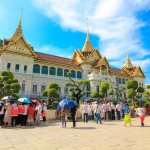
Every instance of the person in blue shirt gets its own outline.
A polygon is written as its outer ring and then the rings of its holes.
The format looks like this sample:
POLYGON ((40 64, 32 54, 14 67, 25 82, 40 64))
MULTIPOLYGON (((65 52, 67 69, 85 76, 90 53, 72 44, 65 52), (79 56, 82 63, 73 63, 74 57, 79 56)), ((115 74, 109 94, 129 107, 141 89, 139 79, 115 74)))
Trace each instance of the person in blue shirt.
POLYGON ((123 108, 124 114, 124 126, 126 126, 126 124, 130 123, 130 126, 132 126, 131 123, 131 119, 129 106, 126 102, 124 109, 123 108))

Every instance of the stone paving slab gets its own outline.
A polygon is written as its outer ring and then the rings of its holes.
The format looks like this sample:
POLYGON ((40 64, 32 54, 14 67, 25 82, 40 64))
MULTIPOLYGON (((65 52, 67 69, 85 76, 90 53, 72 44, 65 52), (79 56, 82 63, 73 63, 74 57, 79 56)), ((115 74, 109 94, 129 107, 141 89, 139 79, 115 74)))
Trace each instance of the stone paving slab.
POLYGON ((146 117, 145 126, 141 128, 139 118, 132 119, 132 127, 128 126, 126 127, 123 126, 123 121, 119 121, 105 122, 101 125, 96 123, 92 121, 88 123, 77 122, 77 128, 73 129, 71 128, 72 124, 71 122, 67 122, 67 129, 61 128, 61 122, 49 122, 46 126, 34 127, 10 128, 0 128, 0 150, 100 150, 98 149, 105 150, 150 150, 150 117, 146 117))

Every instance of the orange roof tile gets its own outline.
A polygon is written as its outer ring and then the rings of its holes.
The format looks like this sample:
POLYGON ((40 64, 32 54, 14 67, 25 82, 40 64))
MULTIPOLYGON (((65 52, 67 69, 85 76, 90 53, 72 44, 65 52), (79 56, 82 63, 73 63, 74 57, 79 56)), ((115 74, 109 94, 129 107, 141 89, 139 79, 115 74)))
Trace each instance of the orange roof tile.
POLYGON ((140 67, 134 67, 132 74, 132 76, 136 77, 135 76, 145 77, 145 76, 140 67), (143 75, 138 75, 138 73, 139 72, 143 75))
POLYGON ((118 77, 125 78, 132 78, 123 70, 118 69, 110 68, 109 73, 112 75, 114 75, 118 77))
POLYGON ((74 60, 67 58, 65 58, 57 56, 46 54, 38 52, 35 52, 37 56, 37 59, 40 59, 48 61, 53 62, 61 63, 71 65, 77 65, 77 62, 74 60))

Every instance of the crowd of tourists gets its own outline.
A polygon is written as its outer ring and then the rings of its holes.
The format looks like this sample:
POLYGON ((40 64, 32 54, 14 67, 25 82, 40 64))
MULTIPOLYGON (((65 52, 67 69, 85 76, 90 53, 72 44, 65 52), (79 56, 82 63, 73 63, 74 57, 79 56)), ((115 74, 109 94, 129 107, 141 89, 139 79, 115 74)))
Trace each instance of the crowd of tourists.
MULTIPOLYGON (((133 105, 130 105, 129 107, 128 103, 124 103, 118 102, 115 106, 113 102, 105 102, 101 103, 96 101, 97 102, 84 102, 80 104, 79 108, 81 115, 82 113, 82 118, 83 122, 88 123, 88 121, 92 121, 90 120, 96 121, 97 124, 103 124, 103 122, 107 121, 120 120, 124 120, 124 126, 129 123, 132 127, 131 120, 131 118, 138 116, 139 116, 141 124, 141 126, 144 126, 145 115, 150 113, 144 108, 142 104, 139 104, 139 106, 136 110, 133 105)), ((61 108, 60 112, 60 116, 62 120, 62 127, 65 128, 66 128, 67 119, 70 114, 71 111, 68 109, 61 108)), ((74 118, 73 120, 75 121, 75 112, 74 114, 74 118)), ((73 127, 75 127, 75 123, 74 123, 73 127)))
MULTIPOLYGON (((73 126, 71 127, 75 128, 76 126, 76 115, 77 107, 82 115, 82 118, 83 122, 87 123, 91 120, 96 121, 97 124, 103 124, 103 122, 107 121, 120 120, 124 119, 124 126, 126 126, 129 122, 131 126, 131 118, 137 116, 139 116, 141 122, 141 126, 144 126, 145 115, 150 113, 150 106, 146 106, 146 110, 141 103, 137 109, 135 109, 133 105, 129 106, 128 103, 124 103, 118 102, 115 106, 113 102, 100 102, 96 101, 94 102, 81 102, 79 106, 74 102, 73 101, 74 105, 71 109, 61 108, 59 109, 59 113, 62 123, 62 127, 66 129, 66 125, 68 117, 72 118, 73 126)), ((9 101, 11 102, 0 103, 0 126, 8 127, 12 126, 10 127, 20 126, 18 127, 30 125, 29 126, 35 125, 39 125, 41 120, 42 120, 45 125, 46 119, 46 115, 47 107, 46 103, 41 103, 40 101, 32 102, 28 104, 20 102, 15 103, 17 102, 9 101)))
POLYGON ((102 124, 102 120, 104 121, 119 120, 124 119, 124 125, 125 127, 127 123, 130 123, 131 126, 131 118, 137 116, 139 116, 141 121, 141 126, 144 126, 144 121, 146 113, 146 109, 144 108, 142 104, 141 103, 137 109, 135 109, 133 105, 129 106, 128 103, 122 103, 120 102, 115 105, 114 106, 113 102, 106 102, 100 103, 96 101, 97 102, 85 102, 80 105, 80 110, 82 114, 82 118, 83 122, 89 123, 87 122, 90 120, 96 120, 97 125, 98 123, 102 124))
POLYGON ((46 113, 47 107, 45 103, 41 104, 43 103, 36 101, 37 102, 32 102, 28 104, 20 102, 15 103, 17 102, 9 101, 11 102, 0 103, 0 126, 9 127, 21 126, 25 126, 29 125, 30 126, 35 125, 39 125, 40 121, 41 118, 45 124, 46 118, 46 113))

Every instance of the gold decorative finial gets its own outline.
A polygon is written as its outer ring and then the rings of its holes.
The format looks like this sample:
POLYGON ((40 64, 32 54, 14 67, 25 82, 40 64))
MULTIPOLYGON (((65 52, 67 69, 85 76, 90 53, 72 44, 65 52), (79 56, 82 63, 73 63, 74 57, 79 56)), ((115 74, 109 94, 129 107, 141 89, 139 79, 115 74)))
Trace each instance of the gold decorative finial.
POLYGON ((87 19, 87 32, 86 41, 90 41, 89 31, 88 20, 88 16, 87 19))
POLYGON ((133 67, 132 63, 131 62, 128 54, 128 50, 126 53, 126 64, 123 66, 128 69, 132 69, 133 67))
POLYGON ((91 42, 90 41, 89 27, 88 24, 88 16, 87 18, 87 32, 86 39, 84 45, 82 49, 82 51, 88 51, 93 50, 93 47, 91 42))
MULTIPOLYGON (((15 32, 12 37, 11 39, 14 40, 18 38, 23 35, 22 32, 22 11, 21 14, 18 24, 18 25, 15 32)), ((23 9, 22 8, 22 10, 23 10, 23 9)))

